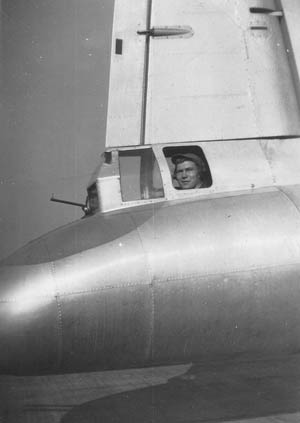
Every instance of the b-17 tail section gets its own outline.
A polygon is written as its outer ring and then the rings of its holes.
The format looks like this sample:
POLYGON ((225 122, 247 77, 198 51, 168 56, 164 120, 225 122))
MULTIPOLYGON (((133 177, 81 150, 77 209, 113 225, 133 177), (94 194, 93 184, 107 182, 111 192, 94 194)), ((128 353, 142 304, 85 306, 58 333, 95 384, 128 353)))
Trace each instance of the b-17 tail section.
POLYGON ((195 0, 116 0, 112 48, 111 70, 106 145, 108 147, 116 146, 209 140, 292 136, 300 134, 299 109, 294 78, 292 73, 284 27, 290 23, 285 21, 284 11, 275 1, 195 0), (122 52, 117 51, 117 43, 123 44, 122 52))

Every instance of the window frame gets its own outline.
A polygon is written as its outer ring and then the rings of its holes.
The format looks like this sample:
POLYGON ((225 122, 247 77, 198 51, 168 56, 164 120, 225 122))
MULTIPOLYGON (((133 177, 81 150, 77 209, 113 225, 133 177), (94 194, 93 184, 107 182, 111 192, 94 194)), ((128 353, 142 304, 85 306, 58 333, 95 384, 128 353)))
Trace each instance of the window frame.
POLYGON ((197 142, 190 142, 174 143, 158 144, 154 145, 155 152, 157 159, 159 165, 161 169, 161 173, 163 181, 166 199, 169 200, 173 200, 185 198, 204 197, 214 192, 214 183, 208 156, 205 150, 202 146, 204 142, 199 141, 197 142), (193 189, 179 190, 174 187, 173 182, 173 178, 168 163, 167 158, 163 151, 166 147, 175 149, 179 147, 199 147, 206 160, 209 170, 211 177, 212 183, 209 187, 205 187, 197 189, 193 189))
MULTIPOLYGON (((103 213, 152 204, 161 203, 172 200, 180 200, 186 198, 202 198, 214 193, 214 183, 209 187, 199 189, 179 190, 173 187, 172 177, 168 163, 163 151, 164 147, 180 147, 195 146, 200 147, 207 161, 209 168, 211 168, 210 164, 210 160, 206 151, 202 146, 203 142, 185 142, 181 143, 171 143, 149 144, 136 146, 114 147, 107 149, 102 156, 102 164, 99 165, 93 175, 88 186, 89 188, 95 181, 97 187, 99 206, 98 212, 103 213), (119 160, 119 156, 122 151, 127 152, 140 150, 151 149, 156 160, 162 181, 162 186, 164 193, 162 197, 132 200, 123 200, 121 189, 121 180, 119 160)), ((96 209, 93 214, 98 211, 96 209)))
POLYGON ((125 147, 121 147, 117 149, 118 153, 118 163, 119 169, 120 187, 121 207, 132 207, 140 205, 158 203, 165 201, 167 197, 166 192, 166 188, 163 177, 162 173, 162 169, 158 159, 156 146, 152 145, 141 145, 143 146, 125 147), (162 186, 164 194, 161 197, 145 199, 129 200, 123 200, 122 189, 120 163, 120 152, 127 152, 141 150, 145 150, 147 149, 151 149, 154 157, 157 163, 161 178, 162 182, 162 186))
POLYGON ((192 189, 183 189, 181 190, 179 186, 176 186, 176 182, 174 185, 174 174, 175 166, 172 162, 172 157, 175 155, 183 155, 192 153, 198 157, 203 163, 206 169, 203 173, 204 178, 202 180, 204 184, 208 185, 196 188, 191 188, 197 191, 202 190, 209 188, 213 185, 213 180, 211 174, 210 167, 207 160, 203 150, 198 144, 189 144, 191 143, 183 145, 173 145, 163 146, 162 149, 165 158, 166 158, 170 173, 171 176, 173 189, 183 191, 189 191, 192 189))
POLYGON ((244 140, 230 140, 196 141, 192 142, 148 144, 140 146, 115 147, 107 149, 104 154, 111 156, 111 162, 104 162, 96 170, 91 178, 89 186, 96 180, 99 200, 99 212, 102 213, 169 201, 200 200, 251 193, 267 189, 274 186, 273 174, 266 156, 265 147, 261 140, 248 139, 244 140), (151 148, 156 159, 161 176, 164 192, 164 197, 148 199, 142 199, 131 201, 122 201, 119 165, 118 155, 120 151, 130 151, 151 148), (212 186, 198 189, 177 190, 173 185, 172 177, 168 163, 163 151, 164 147, 187 147, 196 146, 200 147, 206 159, 211 174, 212 186))
MULTIPOLYGON (((117 149, 119 155, 119 151, 129 151, 141 149, 151 148, 156 159, 161 175, 164 193, 163 197, 148 199, 142 199, 130 201, 123 201, 121 193, 121 207, 131 207, 145 204, 158 203, 168 200, 175 200, 184 198, 205 197, 210 194, 214 193, 214 185, 213 176, 210 168, 211 168, 205 149, 203 147, 203 142, 199 141, 197 142, 168 143, 152 144, 148 144, 140 146, 130 147, 121 147, 117 149), (173 184, 173 180, 167 160, 163 150, 167 147, 171 148, 186 147, 199 147, 206 160, 212 180, 211 186, 197 189, 177 190, 173 184)), ((121 179, 120 181, 120 193, 121 191, 121 179)), ((119 168, 119 170, 120 179, 121 177, 119 168)))

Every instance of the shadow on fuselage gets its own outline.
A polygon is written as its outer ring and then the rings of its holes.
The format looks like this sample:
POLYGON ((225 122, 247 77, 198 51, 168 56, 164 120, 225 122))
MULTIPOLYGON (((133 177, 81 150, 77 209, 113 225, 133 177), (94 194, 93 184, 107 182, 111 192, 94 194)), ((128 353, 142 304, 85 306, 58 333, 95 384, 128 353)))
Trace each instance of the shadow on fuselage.
POLYGON ((165 384, 136 390, 110 396, 82 404, 72 409, 62 418, 61 423, 92 423, 100 421, 104 423, 130 423, 139 423, 220 422, 238 421, 242 419, 244 423, 250 419, 255 419, 255 423, 270 421, 267 416, 275 416, 276 421, 284 422, 299 421, 300 415, 300 356, 295 356, 291 358, 270 361, 246 362, 225 362, 209 365, 195 365, 182 376, 172 378, 165 384))
MULTIPOLYGON (((128 210, 123 210, 118 212, 105 215, 99 214, 78 220, 45 234, 22 247, 0 262, 0 265, 34 265, 58 260, 108 243, 136 229, 132 216, 128 210)), ((134 215, 139 224, 141 224, 152 218, 159 205, 156 207, 146 207, 135 210, 134 215)))

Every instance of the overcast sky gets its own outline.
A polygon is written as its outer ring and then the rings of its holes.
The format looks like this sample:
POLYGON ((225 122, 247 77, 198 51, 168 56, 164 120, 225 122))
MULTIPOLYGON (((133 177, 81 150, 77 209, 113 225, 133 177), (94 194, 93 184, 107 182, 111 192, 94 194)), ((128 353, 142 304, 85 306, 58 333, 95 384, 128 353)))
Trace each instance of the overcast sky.
POLYGON ((86 185, 104 147, 104 142, 113 5, 113 0, 2 0, 2 27, 3 49, 2 55, 3 81, 2 97, 4 108, 1 134, 0 175, 0 258, 5 256, 23 244, 47 231, 80 217, 82 213, 80 208, 49 202, 52 193, 63 199, 84 202, 86 185))

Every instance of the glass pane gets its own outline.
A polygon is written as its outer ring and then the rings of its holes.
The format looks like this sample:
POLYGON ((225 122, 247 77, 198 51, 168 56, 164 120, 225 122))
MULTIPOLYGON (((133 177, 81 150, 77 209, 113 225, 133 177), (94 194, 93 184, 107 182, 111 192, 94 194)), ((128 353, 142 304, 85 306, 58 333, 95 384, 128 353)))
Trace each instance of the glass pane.
POLYGON ((133 201, 150 199, 164 197, 162 180, 157 162, 153 153, 152 149, 148 148, 149 149, 144 149, 125 151, 119 151, 119 159, 121 183, 121 192, 123 201, 133 201))

